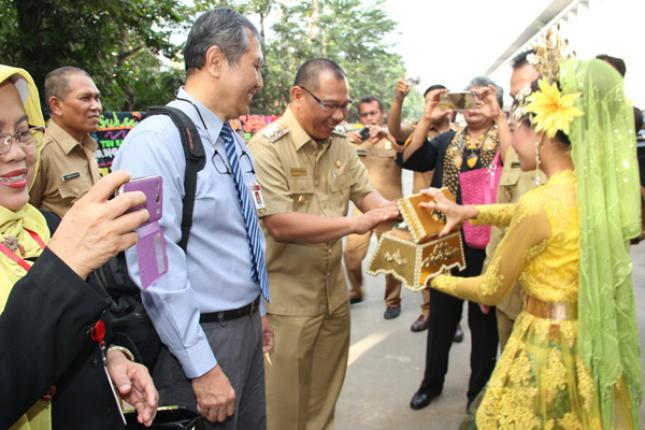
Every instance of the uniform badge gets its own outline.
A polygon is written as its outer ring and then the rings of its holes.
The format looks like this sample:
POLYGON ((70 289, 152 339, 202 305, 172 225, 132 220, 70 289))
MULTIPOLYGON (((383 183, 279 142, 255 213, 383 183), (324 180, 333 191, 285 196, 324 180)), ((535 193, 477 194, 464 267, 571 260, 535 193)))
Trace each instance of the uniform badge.
POLYGON ((274 143, 289 133, 289 129, 286 126, 277 124, 269 125, 263 133, 265 137, 267 137, 270 142, 274 143))
POLYGON ((345 129, 343 126, 339 125, 337 125, 331 133, 341 137, 346 137, 346 134, 345 129))

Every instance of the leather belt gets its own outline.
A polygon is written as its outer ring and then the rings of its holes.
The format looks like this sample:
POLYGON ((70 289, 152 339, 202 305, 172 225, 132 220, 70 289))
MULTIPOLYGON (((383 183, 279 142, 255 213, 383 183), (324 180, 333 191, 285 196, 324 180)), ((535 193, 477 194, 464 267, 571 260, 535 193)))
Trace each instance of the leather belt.
POLYGON ((559 321, 566 320, 577 320, 577 302, 545 302, 534 297, 530 296, 523 296, 524 309, 525 311, 539 318, 548 319, 559 321))
POLYGON ((229 321, 246 316, 250 316, 255 314, 259 310, 259 305, 260 297, 258 296, 254 301, 249 304, 244 306, 237 309, 216 312, 201 314, 200 317, 200 323, 208 323, 229 321))

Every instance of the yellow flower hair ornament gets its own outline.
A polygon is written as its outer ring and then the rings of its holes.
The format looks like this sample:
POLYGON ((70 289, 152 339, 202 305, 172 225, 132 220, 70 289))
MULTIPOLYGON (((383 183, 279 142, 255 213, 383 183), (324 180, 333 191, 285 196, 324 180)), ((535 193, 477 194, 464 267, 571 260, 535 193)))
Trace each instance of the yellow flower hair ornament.
POLYGON ((528 103, 524 110, 536 116, 530 120, 536 132, 545 132, 549 138, 553 138, 559 129, 566 134, 569 134, 569 127, 574 118, 582 116, 583 112, 575 106, 575 101, 580 97, 580 93, 562 95, 555 83, 550 83, 545 79, 541 79, 538 84, 539 90, 530 95, 527 99, 528 103))

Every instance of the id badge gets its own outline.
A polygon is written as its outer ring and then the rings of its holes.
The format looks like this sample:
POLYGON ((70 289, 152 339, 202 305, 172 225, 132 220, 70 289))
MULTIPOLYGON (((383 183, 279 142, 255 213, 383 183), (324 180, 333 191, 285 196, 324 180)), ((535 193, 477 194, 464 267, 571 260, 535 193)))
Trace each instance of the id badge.
POLYGON ((260 211, 261 209, 265 209, 265 203, 262 194, 261 190, 261 186, 256 182, 249 184, 250 192, 257 211, 260 211))

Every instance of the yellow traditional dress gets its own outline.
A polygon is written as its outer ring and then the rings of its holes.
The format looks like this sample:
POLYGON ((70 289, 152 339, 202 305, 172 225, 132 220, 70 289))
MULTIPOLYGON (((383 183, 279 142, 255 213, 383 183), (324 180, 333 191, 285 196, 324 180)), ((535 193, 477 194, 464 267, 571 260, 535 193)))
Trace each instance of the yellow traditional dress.
MULTIPOLYGON (((579 267, 579 220, 576 199, 576 179, 574 173, 569 170, 554 174, 545 185, 527 193, 515 204, 477 206, 481 214, 473 222, 509 228, 485 273, 478 277, 464 278, 441 275, 432 280, 432 287, 458 297, 489 305, 497 304, 511 288, 515 280, 519 279, 524 295, 524 308, 516 320, 512 334, 498 362, 476 414, 477 429, 493 429, 602 429, 597 393, 590 373, 577 353, 577 310, 579 267)), ((616 421, 623 424, 625 429, 631 428, 628 395, 622 384, 616 390, 617 417, 625 417, 616 421)))

